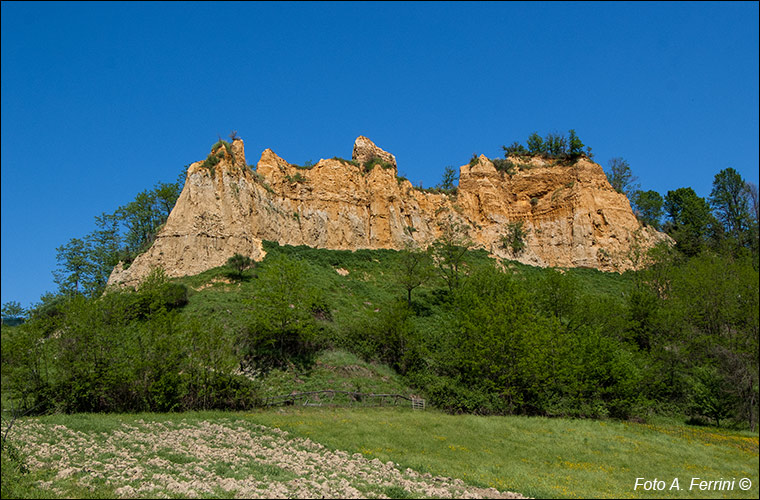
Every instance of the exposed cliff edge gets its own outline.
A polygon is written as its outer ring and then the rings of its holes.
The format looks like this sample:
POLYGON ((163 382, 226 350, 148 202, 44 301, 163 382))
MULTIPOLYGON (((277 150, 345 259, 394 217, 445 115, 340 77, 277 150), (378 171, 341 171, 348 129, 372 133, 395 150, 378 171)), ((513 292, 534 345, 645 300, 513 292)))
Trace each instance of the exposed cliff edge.
POLYGON ((631 210, 629 200, 610 186, 601 166, 583 157, 568 165, 535 157, 522 159, 523 164, 512 175, 499 171, 485 155, 461 168, 457 195, 424 192, 413 187, 409 181, 397 178, 396 158, 362 136, 355 141, 352 161, 324 159, 308 169, 292 165, 268 149, 263 152, 254 173, 246 164, 243 140, 235 139, 229 148, 218 147, 213 152, 214 161, 199 161, 189 165, 185 186, 171 214, 149 250, 137 257, 127 270, 120 263, 111 274, 109 284, 137 285, 154 267, 161 266, 169 276, 192 275, 223 264, 236 252, 258 260, 263 258, 262 240, 332 249, 401 249, 410 241, 425 247, 441 234, 442 228, 452 220, 462 224, 473 243, 494 255, 533 265, 564 267, 590 267, 608 271, 621 271, 637 267, 640 253, 668 236, 649 227, 642 227, 631 210), (526 248, 516 256, 503 242, 509 223, 524 221, 526 248))

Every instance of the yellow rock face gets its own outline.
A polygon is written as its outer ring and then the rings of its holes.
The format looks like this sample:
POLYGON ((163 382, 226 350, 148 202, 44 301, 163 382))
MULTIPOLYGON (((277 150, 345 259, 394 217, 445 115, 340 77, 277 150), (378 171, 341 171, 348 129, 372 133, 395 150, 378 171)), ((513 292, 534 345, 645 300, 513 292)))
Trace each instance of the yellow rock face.
POLYGON ((268 149, 263 152, 254 173, 246 164, 243 141, 236 138, 230 151, 211 169, 199 161, 189 167, 185 186, 174 208, 151 248, 136 258, 129 268, 115 267, 108 284, 137 285, 154 267, 161 266, 169 276, 192 275, 223 264, 236 252, 258 260, 264 257, 261 240, 272 240, 284 244, 334 249, 401 249, 410 242, 426 248, 452 220, 460 224, 474 244, 496 256, 534 265, 558 267, 590 267, 613 272, 636 268, 644 251, 668 236, 640 225, 632 211, 628 199, 611 188, 601 167, 584 158, 568 166, 533 157, 510 175, 500 171, 483 155, 472 165, 461 166, 458 195, 427 193, 414 188, 409 181, 397 179, 395 158, 362 136, 355 142, 353 163, 335 159, 321 160, 309 169, 293 166, 268 149), (502 243, 509 223, 523 221, 526 248, 516 256, 502 243), (362 165, 373 156, 385 162, 367 173, 362 165))

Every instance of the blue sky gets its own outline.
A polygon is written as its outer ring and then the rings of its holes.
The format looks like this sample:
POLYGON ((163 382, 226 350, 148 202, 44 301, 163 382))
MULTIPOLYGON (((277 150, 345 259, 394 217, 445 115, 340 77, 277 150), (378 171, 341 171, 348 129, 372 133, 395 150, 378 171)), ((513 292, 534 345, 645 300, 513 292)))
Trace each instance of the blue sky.
POLYGON ((174 181, 184 165, 204 158, 214 142, 234 129, 245 140, 248 163, 255 164, 266 147, 294 164, 337 156, 350 158, 354 138, 363 134, 396 156, 401 174, 426 186, 437 184, 446 165, 462 166, 474 152, 500 157, 502 145, 526 139, 530 133, 564 132, 573 127, 605 169, 610 158, 624 157, 644 188, 665 192, 689 185, 701 196, 708 196, 715 173, 732 166, 748 181, 758 183, 758 2, 519 3, 179 3, 43 3, 3 1, 1 6, 2 122, 2 227, 2 303, 15 299, 26 307, 54 288, 55 248, 94 229, 93 216, 116 209, 159 181, 174 181))

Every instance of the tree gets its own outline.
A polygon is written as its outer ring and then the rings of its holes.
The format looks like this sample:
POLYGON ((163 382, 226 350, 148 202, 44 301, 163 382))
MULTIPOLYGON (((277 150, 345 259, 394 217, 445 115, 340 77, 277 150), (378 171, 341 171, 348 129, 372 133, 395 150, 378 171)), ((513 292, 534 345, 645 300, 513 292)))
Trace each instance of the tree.
POLYGON ((56 249, 57 253, 56 257, 58 269, 53 272, 54 276, 54 280, 59 286, 61 293, 68 294, 77 294, 82 293, 82 284, 90 280, 93 269, 92 263, 90 259, 90 248, 88 243, 81 239, 77 238, 73 238, 66 244, 61 246, 56 249))
POLYGON ((758 192, 758 187, 755 183, 745 183, 744 192, 744 196, 746 197, 749 210, 749 221, 750 247, 755 257, 756 263, 760 252, 760 241, 759 214, 758 203, 759 199, 758 192))
POLYGON ((464 226, 449 216, 447 220, 443 221, 440 226, 442 231, 441 235, 432 243, 431 248, 432 255, 436 266, 441 277, 446 283, 450 292, 459 287, 463 265, 466 254, 472 243, 466 235, 464 226))
POLYGON ((627 161, 619 157, 609 159, 609 169, 606 174, 611 186, 618 192, 627 195, 637 187, 633 184, 638 178, 632 175, 632 172, 630 166, 627 161))
POLYGON ((567 141, 564 136, 554 133, 549 133, 546 137, 544 143, 546 152, 554 157, 559 157, 567 153, 567 141))
POLYGON ((531 154, 544 154, 546 151, 546 147, 542 138, 538 134, 537 132, 532 133, 527 140, 527 145, 528 149, 531 154))
POLYGON ((250 268, 254 263, 250 257, 246 256, 236 253, 231 257, 227 260, 226 265, 235 271, 239 279, 242 279, 243 273, 246 269, 250 268))
POLYGON ((158 218, 162 220, 161 224, 168 218, 181 192, 181 187, 179 183, 167 183, 159 182, 154 188, 153 192, 155 199, 155 210, 159 213, 158 218))
POLYGON ((308 263, 283 255, 278 255, 269 260, 260 272, 251 310, 252 314, 247 343, 250 351, 248 359, 260 368, 265 369, 275 366, 284 366, 289 360, 308 359, 312 352, 311 347, 316 330, 312 309, 315 303, 319 301, 318 290, 310 284, 308 263))
POLYGON ((10 301, 3 304, 1 312, 2 314, 2 324, 16 324, 20 322, 26 315, 26 310, 22 307, 20 303, 16 301, 10 301))
POLYGON ((667 193, 664 202, 665 211, 670 219, 669 232, 676 241, 678 249, 688 256, 696 255, 704 246, 711 233, 715 220, 712 215, 708 203, 696 194, 691 187, 674 190, 667 193))
POLYGON ((664 201, 661 195, 656 191, 651 190, 647 191, 638 190, 633 193, 631 200, 634 206, 634 212, 641 222, 647 225, 659 230, 661 226, 661 220, 663 213, 663 207, 664 201))
POLYGON ((504 153, 505 158, 507 158, 511 155, 515 155, 520 156, 527 154, 528 150, 521 144, 516 141, 509 146, 502 146, 504 153))
POLYGON ((505 248, 509 248, 513 256, 517 256, 523 251, 526 246, 524 239, 528 235, 529 230, 522 229, 525 221, 521 220, 516 222, 508 223, 506 235, 502 239, 502 244, 505 248))
POLYGON ((412 291, 416 288, 424 284, 432 278, 433 274, 433 264, 429 253, 423 251, 409 243, 399 252, 398 259, 398 271, 396 275, 396 280, 407 292, 407 303, 411 308, 412 302, 412 291))
POLYGON ((104 290, 111 272, 119 260, 120 240, 118 225, 118 219, 115 214, 108 214, 104 213, 95 217, 97 229, 85 237, 89 251, 88 258, 92 267, 91 279, 84 283, 85 292, 92 296, 98 295, 104 290))
POLYGON ((454 184, 457 178, 457 174, 453 167, 449 166, 446 166, 442 178, 442 180, 438 187, 443 190, 450 192, 456 192, 456 187, 454 184))
POLYGON ((165 183, 159 182, 153 189, 140 192, 133 201, 117 209, 115 216, 123 223, 127 230, 124 239, 126 253, 132 257, 141 252, 147 250, 152 243, 160 226, 165 223, 180 194, 180 183, 165 183))
POLYGON ((744 234, 748 227, 750 217, 748 200, 745 194, 745 182, 737 171, 732 168, 726 168, 714 176, 713 187, 709 199, 710 204, 715 212, 717 220, 721 223, 725 232, 730 235, 738 242, 742 242, 744 234))
POLYGON ((155 231, 159 224, 159 218, 152 208, 156 199, 154 193, 150 191, 143 191, 137 195, 133 201, 121 207, 117 211, 117 215, 126 227, 127 231, 124 240, 128 252, 134 255, 146 249, 152 243, 155 231))
POLYGON ((758 185, 747 181, 744 188, 744 194, 747 199, 750 215, 750 220, 756 225, 758 224, 758 220, 760 217, 759 208, 758 204, 760 200, 758 193, 758 185))
POLYGON ((583 154, 583 149, 585 146, 576 134, 575 129, 569 129, 569 151, 570 155, 574 156, 578 156, 583 154))

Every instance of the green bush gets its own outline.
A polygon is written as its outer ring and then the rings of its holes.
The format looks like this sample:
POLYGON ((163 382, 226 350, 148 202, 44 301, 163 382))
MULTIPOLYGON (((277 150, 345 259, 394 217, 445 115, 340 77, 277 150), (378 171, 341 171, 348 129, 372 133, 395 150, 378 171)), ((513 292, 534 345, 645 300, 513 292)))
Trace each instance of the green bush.
POLYGON ((502 244, 504 248, 509 248, 513 256, 516 256, 522 253, 526 246, 525 239, 528 233, 528 230, 523 229, 524 221, 521 220, 507 224, 507 233, 502 238, 502 244))
POLYGON ((514 175, 516 171, 515 170, 516 166, 514 162, 513 162, 507 158, 501 159, 496 158, 496 159, 491 160, 495 167, 497 171, 506 173, 509 175, 514 175))
POLYGON ((364 164, 364 173, 368 173, 376 166, 380 166, 384 169, 393 169, 394 165, 381 159, 377 157, 373 157, 364 164))

